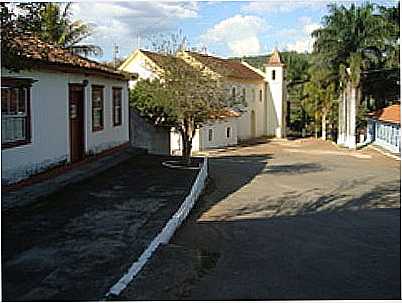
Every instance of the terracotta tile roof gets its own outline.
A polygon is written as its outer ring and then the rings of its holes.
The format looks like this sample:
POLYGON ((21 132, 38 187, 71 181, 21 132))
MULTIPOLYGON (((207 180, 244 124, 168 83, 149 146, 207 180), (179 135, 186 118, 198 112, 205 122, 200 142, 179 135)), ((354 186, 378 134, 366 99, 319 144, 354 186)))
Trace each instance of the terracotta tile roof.
POLYGON ((193 67, 182 59, 171 55, 166 55, 149 51, 143 50, 141 49, 140 51, 162 69, 168 64, 174 63, 176 67, 178 66, 184 70, 189 69, 193 70, 193 67))
POLYGON ((208 55, 192 52, 185 52, 200 62, 214 71, 220 74, 227 76, 241 79, 260 80, 265 79, 261 75, 244 65, 240 62, 236 60, 230 59, 225 59, 208 55))
POLYGON ((380 121, 388 122, 398 124, 400 124, 400 104, 395 104, 384 108, 368 114, 369 117, 380 121))
POLYGON ((164 64, 167 60, 167 56, 158 53, 145 50, 140 49, 140 51, 144 54, 156 64, 160 67, 163 67, 164 64))
POLYGON ((16 36, 10 43, 10 45, 18 50, 18 55, 26 59, 31 60, 36 63, 40 63, 41 65, 54 66, 52 67, 59 66, 73 68, 68 72, 73 70, 88 73, 92 72, 110 75, 111 76, 124 79, 128 79, 134 75, 125 72, 117 71, 95 61, 73 54, 67 50, 64 49, 47 42, 45 42, 30 34, 16 36))
POLYGON ((220 119, 229 118, 236 117, 234 118, 240 117, 240 114, 236 111, 232 109, 227 109, 222 112, 218 114, 212 114, 209 116, 211 120, 212 119, 220 119))

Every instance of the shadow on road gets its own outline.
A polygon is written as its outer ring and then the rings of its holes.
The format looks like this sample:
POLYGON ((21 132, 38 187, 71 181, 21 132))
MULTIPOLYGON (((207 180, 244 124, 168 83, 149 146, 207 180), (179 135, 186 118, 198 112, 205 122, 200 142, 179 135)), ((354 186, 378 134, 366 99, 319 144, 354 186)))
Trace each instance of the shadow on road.
MULTIPOLYGON (((260 197, 257 203, 248 203, 240 209, 228 204, 227 216, 221 220, 202 220, 202 216, 221 201, 252 182, 255 177, 261 173, 275 176, 279 174, 299 175, 304 179, 308 173, 326 171, 324 167, 314 163, 267 166, 273 155, 253 155, 245 156, 223 156, 210 159, 211 173, 209 186, 186 223, 176 234, 170 244, 160 249, 151 262, 123 294, 120 300, 245 300, 400 299, 401 281, 400 264, 400 179, 379 184, 357 196, 350 195, 354 187, 362 185, 351 182, 343 183, 328 193, 320 192, 320 188, 307 188, 303 191, 292 190, 276 196, 271 195, 260 197), (205 265, 205 257, 212 260, 205 265)), ((358 182, 368 182, 362 179, 358 182)))
POLYGON ((160 231, 188 194, 196 177, 196 170, 173 170, 162 165, 162 161, 178 159, 174 157, 163 157, 148 155, 138 155, 93 177, 75 184, 71 184, 31 205, 2 213, 2 299, 13 301, 84 301, 101 299, 112 285, 126 272, 128 267, 144 250, 160 231))
POLYGON ((209 159, 209 178, 207 187, 200 199, 203 202, 197 202, 190 217, 190 221, 200 216, 204 212, 208 211, 208 209, 231 194, 237 191, 241 188, 249 183, 252 179, 263 171, 272 156, 268 154, 264 155, 258 154, 249 154, 251 155, 239 156, 224 156, 214 157, 209 159), (217 175, 225 174, 224 180, 217 175), (239 173, 239 168, 241 168, 241 173, 239 173))
POLYGON ((315 172, 319 172, 327 170, 328 169, 319 164, 315 163, 294 163, 296 164, 284 165, 277 165, 269 166, 262 172, 269 174, 302 174, 315 172))
MULTIPOLYGON (((357 198, 344 202, 330 210, 321 211, 315 206, 295 212, 290 209, 274 216, 248 219, 235 219, 224 221, 193 221, 180 230, 171 243, 158 252, 151 263, 145 267, 139 278, 122 294, 121 300, 291 300, 400 299, 401 281, 400 264, 400 204, 397 195, 398 186, 396 182, 388 185, 383 184, 357 198), (213 262, 205 266, 204 258, 209 255, 214 256, 213 262), (378 198, 377 203, 372 203, 378 198)), ((344 199, 341 194, 321 198, 320 203, 331 202, 344 199)))

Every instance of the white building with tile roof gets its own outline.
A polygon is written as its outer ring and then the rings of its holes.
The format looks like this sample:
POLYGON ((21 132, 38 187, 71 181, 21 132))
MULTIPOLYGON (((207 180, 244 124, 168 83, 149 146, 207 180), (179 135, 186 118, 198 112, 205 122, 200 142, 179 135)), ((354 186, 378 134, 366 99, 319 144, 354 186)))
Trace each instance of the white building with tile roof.
MULTIPOLYGON (((247 63, 236 60, 222 58, 194 52, 186 51, 179 53, 179 57, 189 64, 201 65, 211 72, 224 77, 232 95, 243 95, 247 105, 237 110, 240 116, 231 118, 228 125, 221 127, 221 121, 209 124, 199 130, 193 142, 194 150, 202 150, 215 147, 220 147, 237 144, 238 141, 251 139, 263 136, 268 136, 281 138, 286 136, 286 66, 282 63, 279 51, 275 50, 267 62, 265 72, 252 67, 247 63)), ((156 66, 163 69, 163 55, 153 52, 137 49, 125 61, 119 68, 123 71, 137 73, 140 79, 147 79, 157 77, 153 71, 156 66)), ((180 139, 175 137, 173 144, 174 150, 179 145, 180 139)), ((136 85, 133 81, 130 86, 136 85)))

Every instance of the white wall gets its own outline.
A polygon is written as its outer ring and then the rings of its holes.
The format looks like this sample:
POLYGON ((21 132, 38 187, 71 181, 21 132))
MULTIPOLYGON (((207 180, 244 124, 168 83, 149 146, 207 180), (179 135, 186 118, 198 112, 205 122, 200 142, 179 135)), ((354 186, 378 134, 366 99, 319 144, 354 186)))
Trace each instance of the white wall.
POLYGON ((394 153, 400 153, 400 125, 393 124, 387 123, 383 123, 380 121, 370 119, 369 121, 374 124, 374 143, 379 145, 384 148, 394 153))
POLYGON ((238 138, 236 118, 227 118, 229 119, 216 121, 212 123, 206 125, 201 128, 199 134, 200 144, 200 150, 204 150, 212 148, 223 147, 228 146, 232 146, 237 144, 237 136, 238 138), (229 138, 227 136, 227 127, 231 129, 229 138), (210 129, 212 132, 212 140, 209 140, 209 133, 210 129))
POLYGON ((68 160, 69 149, 68 146, 68 120, 66 114, 68 105, 67 101, 68 91, 68 86, 65 85, 65 75, 56 77, 55 78, 54 74, 41 72, 26 72, 17 75, 8 72, 2 68, 2 76, 16 76, 30 78, 37 81, 33 83, 31 90, 31 143, 29 144, 6 149, 2 149, 2 181, 9 182, 14 182, 32 174, 41 171, 48 166, 60 163, 68 160))
MULTIPOLYGON (((238 141, 237 118, 232 118, 211 122, 196 130, 195 136, 192 141, 192 152, 196 152, 214 148, 236 145, 238 141), (231 128, 230 137, 227 137, 226 131, 229 126, 231 128), (212 140, 209 140, 209 130, 212 130, 212 140)), ((172 130, 171 135, 171 140, 170 144, 171 148, 171 155, 180 155, 183 147, 181 136, 179 132, 172 130)))
POLYGON ((122 81, 95 77, 91 77, 85 91, 86 93, 85 100, 86 107, 85 109, 87 122, 86 123, 86 147, 85 151, 89 154, 95 154, 105 150, 125 143, 129 141, 129 114, 128 91, 128 86, 126 81, 122 81), (92 85, 104 85, 104 126, 103 130, 94 132, 92 130, 92 100, 91 95, 92 85), (119 126, 113 126, 112 115, 112 87, 122 87, 122 124, 119 126))
POLYGON ((286 85, 284 78, 284 68, 279 66, 266 66, 266 79, 268 83, 268 112, 269 110, 268 119, 268 133, 273 135, 274 133, 276 137, 284 137, 286 134, 285 130, 286 130, 285 118, 286 116, 286 89, 285 91, 286 85), (272 71, 275 71, 275 80, 272 79, 272 71))
MULTIPOLYGON (((181 155, 183 146, 181 134, 177 131, 174 129, 172 129, 171 134, 170 142, 171 152, 172 155, 181 155)), ((201 130, 197 129, 194 136, 192 140, 192 152, 195 152, 200 151, 200 131, 201 130)))
POLYGON ((226 84, 230 87, 235 87, 240 96, 242 95, 243 89, 246 89, 246 101, 247 105, 244 109, 244 111, 239 118, 236 119, 238 135, 238 140, 244 140, 252 138, 251 121, 251 112, 254 111, 255 115, 255 131, 256 129, 255 137, 258 137, 266 135, 266 127, 267 119, 266 102, 265 81, 245 81, 239 80, 235 81, 233 80, 226 84), (262 98, 260 101, 260 90, 262 90, 262 98), (256 95, 252 94, 254 89, 255 94, 256 95))
POLYGON ((94 77, 86 77, 82 75, 40 70, 25 71, 18 73, 11 73, 2 68, 2 76, 30 78, 37 81, 33 83, 31 90, 31 143, 29 144, 6 149, 2 149, 2 182, 9 183, 16 182, 31 175, 42 171, 49 167, 70 161, 70 154, 68 104, 68 83, 81 83, 85 79, 90 81, 85 90, 85 152, 92 154, 128 142, 129 138, 128 123, 128 106, 127 81, 116 80, 94 77), (92 133, 91 91, 91 84, 100 84, 105 86, 104 105, 104 130, 97 133, 92 133), (112 113, 111 86, 118 86, 123 88, 122 117, 122 126, 112 127, 112 113))
MULTIPOLYGON (((154 73, 150 65, 151 64, 149 60, 143 54, 139 52, 137 52, 132 59, 128 63, 128 64, 124 66, 123 70, 129 72, 133 73, 137 73, 139 79, 154 79, 158 76, 154 73)), ((137 80, 129 82, 129 86, 131 89, 134 88, 135 84, 136 84, 137 80)))

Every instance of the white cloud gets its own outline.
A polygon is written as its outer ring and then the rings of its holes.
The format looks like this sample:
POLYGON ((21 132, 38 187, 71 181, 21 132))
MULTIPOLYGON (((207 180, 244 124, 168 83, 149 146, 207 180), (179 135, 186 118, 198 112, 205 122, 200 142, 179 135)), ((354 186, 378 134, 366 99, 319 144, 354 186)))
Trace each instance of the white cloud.
MULTIPOLYGON (((257 14, 278 13, 282 13, 305 9, 312 10, 325 10, 327 6, 332 3, 336 3, 338 5, 344 5, 348 7, 353 3, 360 4, 364 2, 364 0, 262 0, 260 1, 253 1, 248 3, 241 8, 244 12, 257 14)), ((385 2, 397 3, 397 0, 385 0, 385 2)))
POLYGON ((225 45, 233 53, 230 55, 240 56, 260 53, 261 49, 261 45, 257 35, 263 32, 269 27, 262 18, 255 16, 248 16, 236 15, 220 22, 209 29, 201 36, 200 40, 204 43, 216 43, 225 45))
POLYGON ((316 9, 321 9, 325 7, 329 1, 323 0, 317 0, 313 1, 309 0, 304 1, 296 0, 272 0, 268 1, 253 1, 242 7, 242 10, 249 13, 255 13, 259 14, 270 13, 275 13, 279 12, 280 13, 293 11, 297 9, 305 8, 316 9))
POLYGON ((294 41, 286 43, 284 49, 291 51, 295 51, 303 53, 306 52, 310 52, 313 50, 314 38, 311 37, 311 33, 316 29, 320 28, 320 24, 313 21, 311 17, 307 16, 303 16, 298 18, 298 23, 300 24, 300 28, 283 29, 280 31, 284 34, 288 33, 287 37, 291 36, 294 40, 294 41), (302 28, 302 31, 299 29, 302 28))
POLYGON ((120 53, 126 55, 137 47, 137 36, 148 37, 153 34, 168 31, 175 30, 177 22, 184 19, 193 18, 198 17, 198 6, 196 2, 148 2, 142 1, 140 2, 84 2, 74 3, 73 8, 73 20, 78 19, 93 24, 95 29, 94 34, 86 41, 98 45, 102 47, 106 53, 110 52, 114 43, 120 46, 120 53))
POLYGON ((303 30, 305 33, 310 35, 313 31, 319 28, 320 28, 320 24, 312 21, 311 17, 305 16, 303 16, 298 19, 299 21, 303 26, 303 30))
POLYGON ((311 39, 302 39, 295 41, 296 42, 286 44, 286 45, 285 49, 289 51, 295 51, 301 53, 307 52, 311 52, 313 47, 313 40, 311 39))

